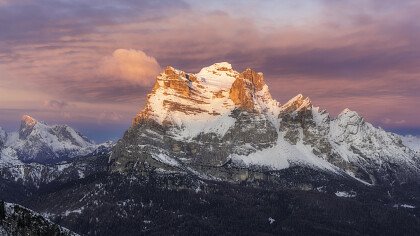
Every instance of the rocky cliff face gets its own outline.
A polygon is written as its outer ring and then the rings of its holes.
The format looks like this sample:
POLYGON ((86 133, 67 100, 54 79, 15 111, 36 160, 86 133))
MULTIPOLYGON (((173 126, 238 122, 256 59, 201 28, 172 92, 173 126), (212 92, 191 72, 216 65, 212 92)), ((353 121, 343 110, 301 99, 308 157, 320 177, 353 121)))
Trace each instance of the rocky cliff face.
POLYGON ((134 119, 133 124, 116 146, 110 159, 112 171, 124 173, 128 172, 143 173, 153 170, 194 174, 204 178, 234 181, 254 177, 261 173, 262 178, 268 178, 265 173, 270 170, 279 170, 293 166, 304 166, 350 177, 367 184, 389 183, 395 180, 402 182, 412 179, 418 179, 420 175, 420 158, 414 151, 403 145, 398 136, 374 127, 365 121, 355 112, 346 109, 336 118, 331 118, 327 112, 313 106, 309 99, 300 94, 282 106, 272 98, 261 73, 248 69, 241 73, 237 72, 227 63, 218 63, 202 69, 198 74, 191 74, 169 67, 157 77, 156 83, 148 98, 146 106, 134 119))
POLYGON ((241 109, 246 111, 253 112, 255 108, 254 106, 255 102, 255 98, 256 94, 264 88, 265 84, 262 73, 257 73, 250 69, 246 69, 244 72, 239 74, 233 83, 230 90, 229 97, 234 103, 237 107, 241 109))

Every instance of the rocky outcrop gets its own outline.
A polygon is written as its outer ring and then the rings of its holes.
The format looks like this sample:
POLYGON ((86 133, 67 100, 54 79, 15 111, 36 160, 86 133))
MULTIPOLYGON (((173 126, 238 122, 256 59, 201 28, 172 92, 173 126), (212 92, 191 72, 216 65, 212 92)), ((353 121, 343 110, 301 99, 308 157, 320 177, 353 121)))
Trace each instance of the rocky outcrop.
MULTIPOLYGON (((145 108, 133 119, 133 126, 141 122, 145 119, 153 118, 154 105, 152 100, 156 95, 158 93, 162 93, 167 96, 173 96, 175 99, 161 100, 162 109, 182 112, 188 114, 194 114, 203 112, 207 112, 207 111, 185 103, 180 102, 179 100, 188 100, 194 102, 201 102, 199 94, 196 87, 200 85, 196 76, 192 74, 188 74, 182 71, 177 70, 172 67, 168 66, 158 77, 153 88, 151 93, 148 96, 148 101, 145 108)), ((170 122, 168 119, 166 122, 170 122)))
POLYGON ((313 121, 312 107, 311 102, 309 98, 305 98, 303 95, 299 94, 290 100, 282 106, 279 114, 280 124, 279 131, 285 132, 284 137, 286 140, 295 145, 298 141, 302 139, 299 129, 306 130, 309 126, 314 126, 313 121))
POLYGON ((229 97, 238 107, 247 111, 255 111, 255 94, 263 89, 263 87, 265 84, 262 73, 258 73, 248 68, 237 77, 232 86, 229 93, 229 97))
POLYGON ((163 82, 163 86, 167 89, 172 89, 176 91, 176 93, 182 96, 189 97, 191 93, 191 89, 189 85, 190 82, 187 78, 185 73, 176 71, 175 69, 171 67, 167 67, 164 72, 166 78, 163 82))

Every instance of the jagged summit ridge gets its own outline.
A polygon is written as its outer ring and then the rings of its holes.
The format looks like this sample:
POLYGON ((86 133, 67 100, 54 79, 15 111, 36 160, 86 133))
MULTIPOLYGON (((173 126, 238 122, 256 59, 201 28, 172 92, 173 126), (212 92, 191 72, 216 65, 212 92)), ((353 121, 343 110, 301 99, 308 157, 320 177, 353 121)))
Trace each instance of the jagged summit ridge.
POLYGON ((143 117, 148 116, 161 123, 171 118, 166 117, 167 111, 176 112, 182 112, 188 114, 198 114, 202 113, 217 114, 221 114, 225 110, 231 110, 240 107, 250 110, 260 106, 258 104, 259 100, 273 100, 264 81, 262 73, 258 73, 248 68, 244 72, 240 73, 232 69, 232 66, 226 62, 222 62, 203 68, 198 74, 187 73, 169 66, 158 77, 152 91, 148 96, 148 100, 145 109, 140 112, 137 117, 143 117))
POLYGON ((308 109, 312 107, 312 103, 309 97, 306 97, 306 98, 301 94, 299 94, 297 95, 288 101, 288 102, 281 106, 281 110, 284 112, 288 112, 299 111, 305 108, 308 109))
MULTIPOLYGON (((314 106, 309 98, 299 94, 282 105, 273 99, 261 73, 248 69, 242 72, 235 71, 229 63, 221 62, 204 68, 195 74, 168 67, 157 78, 154 88, 148 96, 146 106, 135 118, 132 126, 115 148, 110 159, 113 164, 112 169, 121 172, 133 168, 139 170, 150 165, 172 171, 189 172, 216 179, 228 178, 219 172, 227 165, 249 170, 262 169, 278 170, 296 166, 305 166, 353 178, 367 184, 374 184, 394 180, 403 181, 413 178, 420 178, 420 158, 417 153, 403 144, 399 136, 374 127, 355 112, 346 109, 335 118, 331 118, 327 112, 314 106)), ((234 178, 247 178, 246 175, 234 178)))
POLYGON ((234 124, 230 116, 235 109, 240 109, 252 112, 264 113, 264 110, 274 109, 265 107, 269 104, 274 104, 276 107, 277 102, 271 98, 268 88, 263 79, 263 75, 247 68, 243 73, 236 72, 229 63, 221 62, 204 68, 197 74, 187 73, 169 66, 158 76, 152 91, 149 95, 145 108, 135 117, 133 123, 136 124, 145 119, 152 120, 160 124, 167 124, 182 131, 184 135, 190 138, 195 136, 201 132, 213 131, 218 134, 224 134, 227 128, 234 124))

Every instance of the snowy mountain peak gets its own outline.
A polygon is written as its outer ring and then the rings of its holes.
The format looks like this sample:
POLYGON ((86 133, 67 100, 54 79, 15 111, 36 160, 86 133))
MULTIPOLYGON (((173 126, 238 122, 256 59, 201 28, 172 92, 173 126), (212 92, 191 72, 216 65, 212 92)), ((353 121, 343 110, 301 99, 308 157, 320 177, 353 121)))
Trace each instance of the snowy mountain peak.
POLYGON ((337 121, 338 119, 341 123, 345 123, 347 124, 349 123, 354 125, 359 124, 364 122, 364 119, 358 113, 347 108, 346 107, 337 117, 337 121))
POLYGON ((19 137, 20 139, 24 139, 31 133, 34 128, 38 123, 38 121, 32 117, 28 115, 23 115, 21 119, 21 123, 19 131, 19 137))
POLYGON ((214 73, 216 74, 225 71, 232 71, 233 69, 231 64, 227 62, 219 62, 207 67, 202 68, 199 74, 209 73, 214 73))
POLYGON ((342 110, 338 116, 359 116, 357 112, 353 111, 348 108, 345 108, 343 111, 342 110))
POLYGON ((144 120, 152 120, 160 124, 164 124, 176 129, 178 134, 180 134, 179 130, 185 131, 185 136, 192 137, 199 132, 201 128, 223 133, 232 125, 233 119, 230 115, 236 109, 252 112, 263 113, 269 112, 270 116, 274 117, 278 115, 278 102, 272 99, 262 73, 258 73, 250 69, 246 69, 243 73, 236 72, 228 62, 220 62, 204 68, 198 73, 188 73, 168 66, 157 78, 152 91, 148 96, 146 105, 133 120, 134 126, 140 123, 144 120))
POLYGON ((93 152, 97 146, 91 141, 67 125, 54 125, 50 126, 35 119, 27 115, 22 117, 21 124, 19 131, 11 133, 5 138, 4 147, 14 150, 9 153, 15 153, 16 157, 23 161, 31 162, 32 161, 44 163, 52 162, 87 154, 93 152))
POLYGON ((306 108, 307 109, 312 107, 312 103, 308 96, 305 98, 302 94, 298 94, 283 105, 281 107, 282 112, 284 113, 302 110, 304 108, 306 108))
POLYGON ((37 122, 38 121, 34 118, 28 115, 23 115, 21 121, 28 126, 34 126, 37 122))

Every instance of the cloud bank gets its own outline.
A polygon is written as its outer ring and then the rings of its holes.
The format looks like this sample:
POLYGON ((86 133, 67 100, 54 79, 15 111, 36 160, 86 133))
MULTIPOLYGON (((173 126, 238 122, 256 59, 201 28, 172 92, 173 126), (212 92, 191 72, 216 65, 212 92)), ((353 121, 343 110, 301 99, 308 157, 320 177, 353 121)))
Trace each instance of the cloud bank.
MULTIPOLYGON (((392 129, 420 130, 420 82, 420 24, 417 19, 420 6, 419 1, 359 1, 311 0, 300 2, 286 0, 269 2, 242 1, 232 6, 224 1, 214 1, 210 5, 197 2, 176 0, 144 1, 98 1, 55 1, 51 0, 29 1, 18 0, 0 4, 0 97, 1 122, 7 123, 21 111, 32 109, 43 119, 56 119, 57 112, 45 110, 44 101, 64 101, 75 106, 65 108, 70 115, 62 121, 95 122, 104 123, 109 116, 109 122, 129 124, 131 118, 144 103, 144 99, 161 67, 169 65, 191 72, 198 72, 201 67, 220 61, 230 61, 237 70, 251 67, 263 72, 274 97, 283 103, 299 92, 311 97, 315 104, 328 109, 334 115, 346 107, 358 111, 373 123, 392 129), (116 111, 120 116, 105 115, 116 111), (29 94, 31 99, 22 95, 29 94)), ((61 107, 58 103, 49 107, 61 107)))

